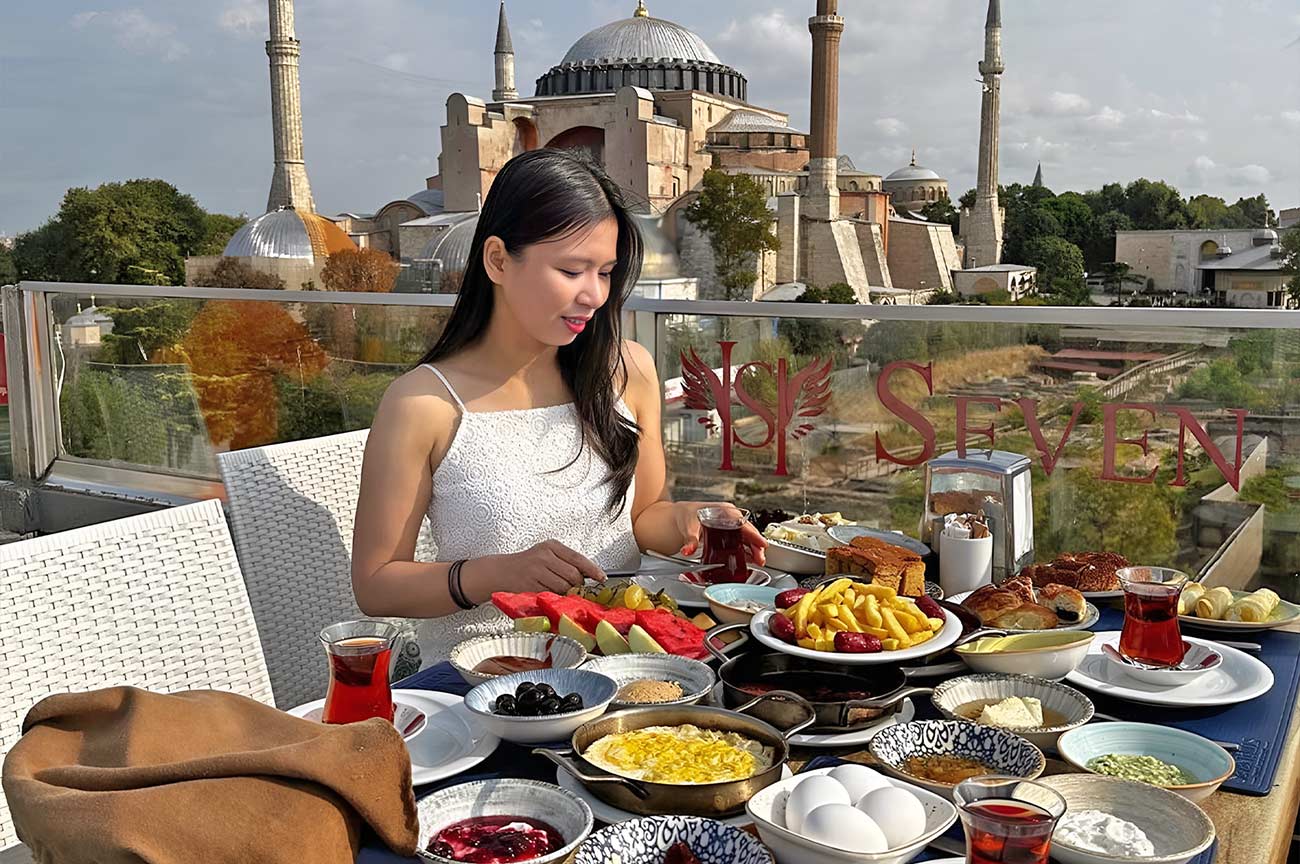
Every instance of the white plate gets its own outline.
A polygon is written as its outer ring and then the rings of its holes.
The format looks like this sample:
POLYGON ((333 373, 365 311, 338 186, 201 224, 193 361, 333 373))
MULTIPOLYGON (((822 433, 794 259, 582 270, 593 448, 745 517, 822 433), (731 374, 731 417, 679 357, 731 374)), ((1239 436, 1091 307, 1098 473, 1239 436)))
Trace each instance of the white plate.
POLYGON ((1230 705, 1249 700, 1269 692, 1273 683, 1273 673, 1263 662, 1239 650, 1210 641, 1184 636, 1185 641, 1198 644, 1220 653, 1224 660, 1219 667, 1189 683, 1171 687, 1144 685, 1125 674, 1101 654, 1101 645, 1108 644, 1117 647, 1121 631, 1103 631, 1097 633, 1079 667, 1068 675, 1065 680, 1077 686, 1118 698, 1140 703, 1179 707, 1198 707, 1230 705))
MULTIPOLYGON (((1068 624, 1060 623, 1056 627, 1047 629, 1068 631, 1079 630, 1085 630, 1095 625, 1099 619, 1100 613, 1096 606, 1089 602, 1085 602, 1085 615, 1080 621, 1068 624)), ((950 602, 960 605, 973 591, 956 593, 946 598, 950 602)), ((1010 633, 1044 632, 1040 630, 998 627, 991 629, 1003 630, 1010 633)))
POLYGON ((785 653, 818 661, 851 665, 876 665, 901 662, 926 657, 946 650, 954 644, 961 634, 962 626, 956 615, 946 615, 944 627, 932 638, 920 645, 900 650, 858 654, 825 652, 808 649, 782 641, 771 634, 768 629, 768 621, 775 614, 779 614, 775 610, 767 609, 756 613, 750 623, 751 633, 759 642, 768 647, 785 653))
MULTIPOLYGON (((701 609, 709 609, 709 604, 703 593, 709 584, 699 585, 681 580, 675 575, 636 576, 632 581, 645 589, 647 593, 653 594, 662 590, 682 608, 701 609)), ((751 566, 749 580, 744 584, 771 585, 774 581, 772 575, 763 569, 751 566)))
POLYGON ((500 742, 498 738, 482 728, 464 705, 462 697, 437 691, 394 689, 394 696, 410 701, 426 713, 429 720, 425 730, 406 743, 412 762, 412 781, 414 786, 420 786, 459 774, 479 764, 495 751, 500 742))
MULTIPOLYGON (((814 748, 835 748, 867 744, 879 731, 890 726, 915 720, 916 709, 911 699, 905 699, 897 712, 889 717, 871 725, 851 732, 822 734, 802 733, 793 735, 789 740, 790 745, 814 748)), ((723 693, 723 685, 720 681, 710 692, 710 702, 717 707, 725 707, 723 693)))
MULTIPOLYGON (((1227 632, 1259 632, 1292 623, 1300 618, 1300 606, 1282 600, 1266 622, 1245 622, 1205 619, 1189 615, 1179 615, 1181 624, 1191 627, 1227 632)), ((1252 592, 1233 590, 1232 594, 1234 600, 1247 596, 1252 592)))
MULTIPOLYGON (((562 768, 557 768, 557 785, 585 801, 590 807, 596 820, 611 825, 634 819, 645 818, 641 815, 629 812, 613 806, 596 797, 579 781, 562 768)), ((753 821, 746 811, 732 817, 718 820, 728 825, 739 828, 750 825, 753 821)), ((793 776, 788 766, 782 766, 781 780, 793 776)))

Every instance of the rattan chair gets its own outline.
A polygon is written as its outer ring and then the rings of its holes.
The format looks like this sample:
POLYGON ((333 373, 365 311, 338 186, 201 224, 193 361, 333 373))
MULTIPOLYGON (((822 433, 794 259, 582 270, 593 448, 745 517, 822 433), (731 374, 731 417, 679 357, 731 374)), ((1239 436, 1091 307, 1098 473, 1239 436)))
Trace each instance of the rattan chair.
MULTIPOLYGON (((271 704, 272 692, 250 604, 220 502, 212 500, 0 546, 0 752, 7 753, 19 738, 22 720, 33 704, 50 694, 125 685, 165 692, 199 689, 228 690, 271 704)), ((7 806, 0 795, 0 850, 17 841, 7 806)), ((18 849, 4 854, 22 856, 18 849)))

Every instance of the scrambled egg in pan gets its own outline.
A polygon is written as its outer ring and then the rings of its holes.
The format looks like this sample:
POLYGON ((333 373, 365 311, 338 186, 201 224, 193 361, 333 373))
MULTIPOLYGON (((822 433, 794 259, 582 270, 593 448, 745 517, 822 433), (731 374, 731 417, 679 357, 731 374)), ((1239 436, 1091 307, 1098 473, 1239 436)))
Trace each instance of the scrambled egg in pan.
POLYGON ((737 733, 714 731, 687 724, 678 726, 653 726, 629 732, 604 736, 590 745, 582 755, 587 761, 609 772, 633 779, 669 784, 694 784, 746 779, 771 767, 774 755, 773 749, 737 733))

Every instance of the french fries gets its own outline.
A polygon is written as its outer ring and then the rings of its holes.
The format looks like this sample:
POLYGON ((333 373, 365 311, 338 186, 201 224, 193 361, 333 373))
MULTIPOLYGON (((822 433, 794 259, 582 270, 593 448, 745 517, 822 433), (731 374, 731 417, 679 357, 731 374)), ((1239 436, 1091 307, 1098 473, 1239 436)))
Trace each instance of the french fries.
POLYGON ((883 586, 857 583, 850 579, 838 579, 806 594, 794 605, 778 612, 793 621, 795 629, 795 644, 808 649, 835 652, 835 635, 840 632, 869 634, 879 639, 884 651, 899 650, 919 645, 932 638, 944 625, 944 619, 928 617, 911 598, 898 595, 894 589, 883 586))

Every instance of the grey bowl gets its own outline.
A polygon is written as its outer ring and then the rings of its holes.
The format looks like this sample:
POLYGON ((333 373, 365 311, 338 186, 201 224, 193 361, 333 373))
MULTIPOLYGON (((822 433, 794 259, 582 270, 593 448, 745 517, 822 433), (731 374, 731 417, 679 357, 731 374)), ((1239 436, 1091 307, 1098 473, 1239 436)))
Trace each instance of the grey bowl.
POLYGON ((977 701, 999 701, 1012 696, 1038 698, 1042 704, 1043 709, 1062 716, 1065 720, 1064 724, 1007 730, 1027 739, 1041 749, 1054 747, 1061 734, 1090 722, 1096 712, 1089 698, 1075 689, 1059 683, 1025 675, 979 674, 953 678, 937 686, 931 696, 932 705, 947 719, 970 721, 971 719, 954 713, 962 706, 977 701))
POLYGON ((581 668, 608 676, 620 688, 633 681, 644 679, 674 681, 682 687, 683 696, 675 700, 652 703, 640 703, 620 701, 616 697, 611 703, 611 708, 617 709, 696 704, 707 696, 716 683, 716 675, 708 665, 698 660, 666 654, 624 654, 590 658, 581 668))
POLYGON ((474 687, 465 697, 465 707, 478 717, 488 730, 502 739, 516 743, 531 744, 555 742, 567 739, 582 724, 601 715, 610 704, 618 688, 613 679, 603 674, 583 669, 544 669, 496 677, 474 687), (560 696, 575 692, 581 694, 585 707, 576 711, 537 717, 506 716, 493 713, 493 705, 500 694, 514 694, 518 685, 525 681, 550 684, 560 696))
POLYGON ((419 857, 444 864, 452 864, 451 860, 425 851, 431 840, 443 829, 455 823, 471 817, 508 815, 532 818, 547 823, 559 833, 566 843, 561 849, 533 860, 534 864, 546 864, 563 861, 591 834, 594 822, 593 814, 586 802, 558 786, 538 781, 505 778, 466 783, 445 788, 422 798, 417 805, 419 824, 419 857))
POLYGON ((549 633, 536 633, 513 631, 508 633, 483 635, 468 639, 458 644, 451 650, 448 661, 468 684, 472 686, 499 676, 474 671, 474 667, 484 660, 501 656, 531 657, 544 660, 549 650, 552 663, 551 668, 578 668, 587 658, 588 654, 581 644, 571 638, 549 633))

